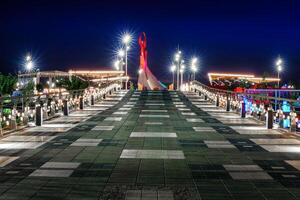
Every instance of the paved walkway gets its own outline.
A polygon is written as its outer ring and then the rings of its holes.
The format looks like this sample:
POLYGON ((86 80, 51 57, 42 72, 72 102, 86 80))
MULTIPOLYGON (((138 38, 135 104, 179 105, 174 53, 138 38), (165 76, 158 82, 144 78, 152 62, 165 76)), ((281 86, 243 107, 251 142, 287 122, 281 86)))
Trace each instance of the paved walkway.
POLYGON ((56 199, 70 199, 74 200, 92 199, 160 200, 185 199, 249 199, 254 200, 289 199, 300 199, 300 141, 290 136, 283 135, 275 130, 267 130, 261 125, 250 119, 240 119, 238 115, 232 112, 227 112, 220 109, 192 93, 187 93, 148 91, 149 92, 117 93, 110 96, 106 100, 84 110, 75 112, 68 117, 59 118, 48 122, 42 127, 31 128, 22 133, 8 136, 0 140, 0 199, 56 199))

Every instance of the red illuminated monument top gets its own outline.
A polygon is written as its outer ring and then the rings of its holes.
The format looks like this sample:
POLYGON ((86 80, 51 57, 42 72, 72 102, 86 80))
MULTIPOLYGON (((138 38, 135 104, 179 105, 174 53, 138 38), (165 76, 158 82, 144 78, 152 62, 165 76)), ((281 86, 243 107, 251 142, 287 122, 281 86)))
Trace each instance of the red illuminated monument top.
POLYGON ((159 82, 155 76, 153 75, 148 66, 147 57, 147 40, 145 32, 143 32, 140 36, 138 40, 140 47, 140 64, 139 69, 138 88, 140 90, 160 90, 165 89, 165 86, 159 82))

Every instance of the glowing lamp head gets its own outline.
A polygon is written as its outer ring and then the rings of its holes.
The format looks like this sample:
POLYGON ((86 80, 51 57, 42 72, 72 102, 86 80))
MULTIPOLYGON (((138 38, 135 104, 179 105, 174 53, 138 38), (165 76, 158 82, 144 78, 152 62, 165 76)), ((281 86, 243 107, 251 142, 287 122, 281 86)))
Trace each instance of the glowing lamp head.
POLYGON ((31 60, 31 56, 28 54, 25 59, 27 62, 31 60))
POLYGON ((171 72, 174 72, 176 70, 176 66, 174 65, 172 65, 170 69, 171 69, 171 72))
POLYGON ((28 71, 32 70, 33 66, 33 62, 32 61, 28 61, 30 62, 26 63, 26 68, 28 71))
POLYGON ((123 43, 127 45, 131 42, 131 38, 132 40, 130 33, 129 35, 128 33, 124 35, 122 39, 123 43))
POLYGON ((283 62, 281 58, 278 58, 276 62, 277 67, 278 66, 282 65, 283 62))
POLYGON ((198 61, 199 60, 195 57, 193 58, 192 59, 191 64, 194 65, 196 65, 198 61))
POLYGON ((138 74, 141 74, 143 71, 143 69, 139 69, 138 72, 138 74))
POLYGON ((114 63, 114 65, 115 69, 119 70, 120 65, 120 61, 118 60, 117 59, 114 63))
POLYGON ((277 66, 277 71, 280 72, 283 70, 282 66, 280 65, 277 66))
POLYGON ((118 53, 119 57, 123 58, 125 55, 125 53, 123 49, 120 49, 118 53))

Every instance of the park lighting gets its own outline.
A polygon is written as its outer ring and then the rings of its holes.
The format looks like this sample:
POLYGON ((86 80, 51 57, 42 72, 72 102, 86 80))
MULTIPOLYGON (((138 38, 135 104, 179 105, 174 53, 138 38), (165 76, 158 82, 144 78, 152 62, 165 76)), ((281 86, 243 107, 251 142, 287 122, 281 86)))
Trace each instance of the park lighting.
POLYGON ((281 73, 283 69, 282 64, 283 66, 283 61, 279 56, 275 63, 276 64, 276 68, 278 77, 278 85, 277 85, 279 89, 280 85, 280 73, 281 73))
POLYGON ((130 34, 126 33, 122 38, 122 42, 126 45, 127 45, 131 42, 132 36, 130 34))
POLYGON ((179 82, 180 76, 180 70, 181 66, 180 68, 181 64, 185 61, 180 59, 182 58, 182 52, 178 49, 179 50, 175 53, 174 58, 176 65, 176 70, 174 71, 178 72, 175 74, 177 74, 176 83, 176 90, 179 90, 180 88, 179 82))
POLYGON ((191 61, 191 70, 193 73, 193 80, 195 80, 196 73, 197 69, 198 59, 199 58, 193 57, 191 61))
POLYGON ((31 56, 28 54, 25 59, 28 63, 31 59, 31 56))
POLYGON ((120 70, 120 62, 121 61, 117 60, 114 62, 114 66, 116 70, 120 70))
POLYGON ((121 48, 118 52, 118 56, 122 58, 125 56, 125 51, 122 49, 121 48))
POLYGON ((180 67, 180 73, 181 77, 180 84, 180 88, 183 84, 183 76, 185 68, 185 65, 182 63, 180 67))
POLYGON ((32 70, 34 65, 33 64, 33 60, 32 62, 31 60, 27 62, 25 66, 27 71, 31 71, 32 70))
POLYGON ((138 72, 138 74, 141 74, 143 71, 143 69, 139 69, 138 72))
POLYGON ((173 82, 172 80, 173 90, 174 88, 175 77, 176 65, 172 65, 170 68, 170 71, 171 69, 173 80, 172 78, 173 82))
MULTIPOLYGON (((125 51, 122 52, 125 52, 121 54, 125 54, 122 57, 126 56, 125 57, 125 73, 127 77, 128 75, 128 52, 130 48, 130 44, 132 40, 132 38, 131 34, 127 33, 125 33, 122 37, 122 43, 126 46, 124 47, 125 51)), ((125 88, 127 91, 128 79, 126 79, 126 83, 124 84, 126 84, 125 88)))

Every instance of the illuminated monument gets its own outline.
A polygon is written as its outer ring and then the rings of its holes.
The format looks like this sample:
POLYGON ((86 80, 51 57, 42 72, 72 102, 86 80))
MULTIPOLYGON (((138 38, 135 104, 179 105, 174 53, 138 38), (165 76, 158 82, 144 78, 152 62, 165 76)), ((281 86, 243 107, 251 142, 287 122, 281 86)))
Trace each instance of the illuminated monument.
POLYGON ((141 90, 160 90, 165 89, 165 87, 161 82, 157 80, 157 78, 153 75, 148 66, 147 59, 147 41, 146 34, 143 32, 140 36, 138 41, 140 46, 140 63, 139 70, 138 85, 138 89, 141 90))

